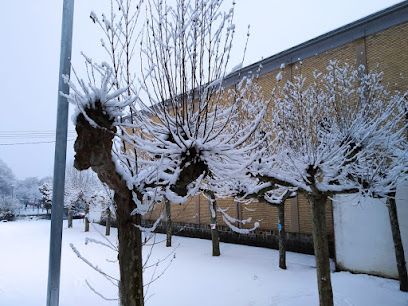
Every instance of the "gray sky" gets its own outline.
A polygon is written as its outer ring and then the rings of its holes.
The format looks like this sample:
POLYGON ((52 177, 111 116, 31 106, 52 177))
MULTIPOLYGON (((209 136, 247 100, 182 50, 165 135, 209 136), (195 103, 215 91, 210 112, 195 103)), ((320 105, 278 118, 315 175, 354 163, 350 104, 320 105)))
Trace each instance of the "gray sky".
MULTIPOLYGON (((1 0, 0 5, 0 66, 2 71, 0 78, 0 158, 10 166, 19 179, 31 176, 47 176, 53 173, 54 142, 53 130, 55 132, 61 20, 63 0, 1 0), (38 144, 19 144, 33 142, 38 144)), ((236 0, 237 4, 235 13, 236 35, 232 64, 238 64, 242 55, 242 50, 246 37, 247 25, 251 24, 251 36, 244 66, 272 55, 402 1, 398 0, 288 0, 284 1, 272 0, 236 0)), ((99 14, 108 10, 110 0, 75 0, 73 51, 73 66, 80 71, 82 67, 81 50, 94 59, 100 58, 103 53, 100 47, 101 34, 88 16, 91 10, 99 14)), ((68 141, 68 159, 73 159, 73 141, 68 141)), ((74 127, 70 124, 69 130, 73 131, 74 127)), ((233 0, 224 0, 228 4, 233 0)))

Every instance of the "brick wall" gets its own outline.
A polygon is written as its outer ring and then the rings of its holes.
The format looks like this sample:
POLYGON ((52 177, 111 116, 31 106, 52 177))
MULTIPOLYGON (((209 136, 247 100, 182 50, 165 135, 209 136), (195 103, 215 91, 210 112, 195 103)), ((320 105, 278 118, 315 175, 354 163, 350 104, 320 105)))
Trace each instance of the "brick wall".
MULTIPOLYGON (((235 202, 233 198, 227 199, 217 199, 217 205, 222 209, 230 216, 235 219, 244 220, 251 218, 251 222, 244 225, 232 224, 238 227, 247 228, 253 228, 255 221, 260 223, 259 231, 278 231, 278 211, 277 207, 255 201, 249 204, 239 203, 235 202)), ((171 215, 173 223, 196 224, 210 227, 210 213, 208 201, 202 194, 191 198, 183 204, 171 203, 171 215)), ((284 204, 285 214, 285 221, 286 231, 291 233, 312 234, 312 228, 309 204, 303 196, 298 197, 286 200, 284 204)), ((164 203, 160 202, 144 218, 145 220, 156 221, 162 212, 165 217, 164 203)), ((326 207, 327 230, 329 235, 333 235, 332 208, 331 201, 328 201, 326 207)), ((223 220, 221 212, 217 212, 217 217, 218 225, 223 226, 227 225, 223 220)))

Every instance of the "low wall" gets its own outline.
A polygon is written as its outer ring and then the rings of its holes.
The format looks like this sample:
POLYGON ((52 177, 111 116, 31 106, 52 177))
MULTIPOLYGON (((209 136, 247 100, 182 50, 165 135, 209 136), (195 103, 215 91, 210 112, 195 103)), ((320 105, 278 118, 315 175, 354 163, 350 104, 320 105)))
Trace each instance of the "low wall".
MULTIPOLYGON (((336 265, 338 270, 345 270, 357 273, 364 273, 391 278, 398 279, 398 273, 392 236, 388 211, 385 200, 375 199, 362 199, 352 195, 346 196, 336 196, 333 202, 333 212, 335 239, 336 259, 336 265)), ((407 183, 397 190, 396 198, 399 222, 406 261, 408 261, 408 185, 407 183)))

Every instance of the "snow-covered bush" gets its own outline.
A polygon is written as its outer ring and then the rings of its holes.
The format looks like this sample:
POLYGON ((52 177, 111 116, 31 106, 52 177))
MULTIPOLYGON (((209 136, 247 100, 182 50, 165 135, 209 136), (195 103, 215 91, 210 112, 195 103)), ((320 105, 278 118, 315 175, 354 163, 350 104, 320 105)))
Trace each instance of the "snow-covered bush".
POLYGON ((9 197, 5 197, 0 206, 0 220, 14 221, 13 220, 20 214, 20 210, 22 207, 22 205, 18 199, 9 197))

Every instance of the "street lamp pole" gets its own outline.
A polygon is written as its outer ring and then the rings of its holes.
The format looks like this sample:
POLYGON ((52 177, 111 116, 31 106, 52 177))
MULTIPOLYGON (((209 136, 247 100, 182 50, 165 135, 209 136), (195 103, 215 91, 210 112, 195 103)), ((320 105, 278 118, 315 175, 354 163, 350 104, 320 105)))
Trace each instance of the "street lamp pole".
POLYGON ((63 218, 64 187, 65 183, 66 152, 67 144, 68 116, 68 104, 67 99, 60 94, 61 92, 67 94, 69 91, 69 87, 63 80, 62 75, 70 76, 71 64, 72 37, 74 0, 63 0, 63 7, 62 25, 61 40, 59 76, 57 119, 54 165, 53 188, 51 219, 50 248, 49 257, 48 283, 47 294, 47 306, 59 306, 59 301, 60 279, 61 257, 61 249, 63 218))

